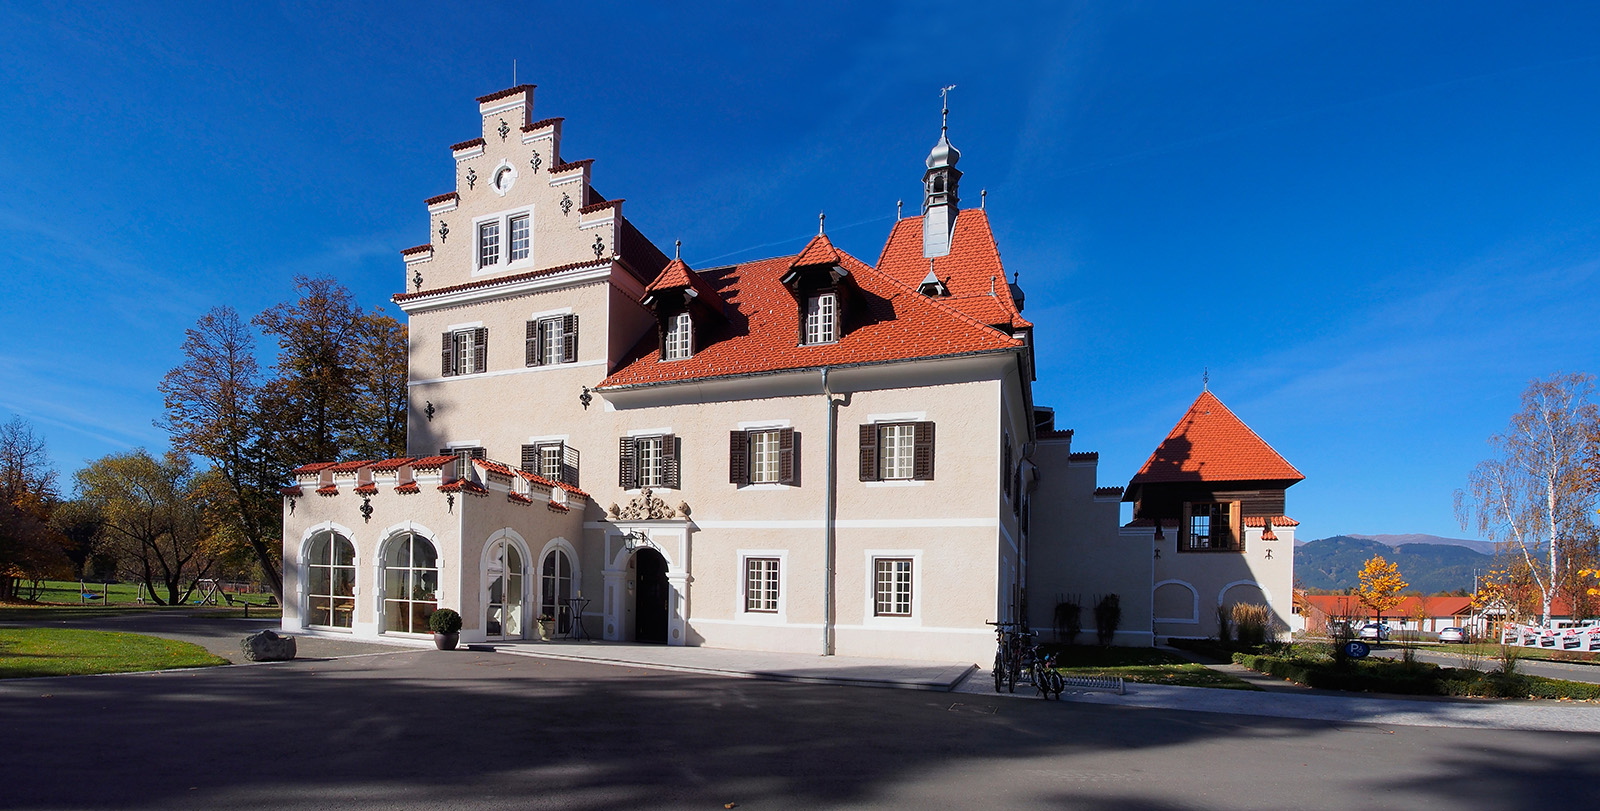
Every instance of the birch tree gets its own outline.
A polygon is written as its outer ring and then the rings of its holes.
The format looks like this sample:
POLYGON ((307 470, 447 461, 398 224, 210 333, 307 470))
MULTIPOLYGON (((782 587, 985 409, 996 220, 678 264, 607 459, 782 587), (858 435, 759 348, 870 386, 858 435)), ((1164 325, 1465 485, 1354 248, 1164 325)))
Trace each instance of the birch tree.
POLYGON ((1501 555, 1517 570, 1525 571, 1539 599, 1541 622, 1549 624, 1552 605, 1563 583, 1567 557, 1578 541, 1590 535, 1596 492, 1595 481, 1586 468, 1600 420, 1600 413, 1593 401, 1594 377, 1586 374, 1562 374, 1531 382, 1522 396, 1522 409, 1512 417, 1507 431, 1488 439, 1495 456, 1480 463, 1469 476, 1467 489, 1456 492, 1456 510, 1463 529, 1475 528, 1480 535, 1496 543, 1501 555))

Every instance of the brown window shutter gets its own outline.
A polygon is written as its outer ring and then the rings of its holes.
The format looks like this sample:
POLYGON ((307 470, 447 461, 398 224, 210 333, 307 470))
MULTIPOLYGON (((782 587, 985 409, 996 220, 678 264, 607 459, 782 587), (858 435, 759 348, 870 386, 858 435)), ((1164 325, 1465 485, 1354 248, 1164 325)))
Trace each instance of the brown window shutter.
POLYGON ((1009 440, 1009 436, 1004 436, 1003 440, 1002 459, 1002 478, 1003 492, 1008 499, 1013 497, 1012 477, 1010 472, 1012 468, 1012 449, 1009 440))
POLYGON ((1241 502, 1236 501, 1225 504, 1227 510, 1229 523, 1229 548, 1240 550, 1244 549, 1243 536, 1243 530, 1241 518, 1241 502))
POLYGON ((539 350, 538 331, 538 321, 532 320, 526 322, 525 357, 525 366, 532 366, 540 365, 542 358, 542 354, 539 350))
POLYGON ((638 485, 635 460, 635 440, 630 437, 621 437, 619 443, 619 487, 625 490, 636 489, 638 485))
POLYGON ((784 428, 779 431, 779 483, 786 484, 794 484, 795 478, 796 434, 792 428, 784 428))
POLYGON ((521 445, 521 469, 531 473, 539 473, 540 445, 521 445))
POLYGON ((749 485, 748 458, 748 434, 744 431, 729 431, 729 471, 730 483, 740 486, 749 485))
POLYGON ((473 331, 474 353, 474 373, 481 373, 486 371, 486 359, 487 327, 479 327, 473 331))
POLYGON ((681 468, 678 443, 677 438, 670 434, 662 436, 663 472, 664 487, 671 489, 681 489, 680 474, 681 468))
POLYGON ((564 336, 564 354, 563 361, 569 363, 577 361, 578 317, 575 313, 563 316, 562 325, 564 336))
POLYGON ((1021 465, 1015 466, 1012 480, 1012 491, 1014 495, 1012 499, 1012 507, 1014 516, 1020 517, 1021 513, 1022 495, 1021 472, 1021 465))
POLYGON ((933 422, 919 422, 914 424, 913 469, 913 480, 932 480, 934 476, 934 453, 935 431, 933 422))
POLYGON ((455 373, 453 366, 454 360, 454 334, 450 332, 444 332, 442 336, 442 363, 441 376, 453 376, 455 373))
MULTIPOLYGON (((1188 550, 1191 542, 1190 536, 1192 524, 1191 519, 1194 506, 1192 502, 1183 502, 1181 511, 1177 541, 1177 548, 1179 552, 1188 550)), ((1161 519, 1157 518, 1158 527, 1161 519)))
POLYGON ((471 458, 482 460, 486 459, 486 449, 479 447, 470 449, 471 458))
POLYGON ((862 424, 860 429, 859 481, 880 481, 878 461, 878 443, 879 433, 877 424, 862 424))
POLYGON ((562 444, 563 463, 562 468, 562 482, 575 487, 579 486, 579 452, 569 445, 562 444))

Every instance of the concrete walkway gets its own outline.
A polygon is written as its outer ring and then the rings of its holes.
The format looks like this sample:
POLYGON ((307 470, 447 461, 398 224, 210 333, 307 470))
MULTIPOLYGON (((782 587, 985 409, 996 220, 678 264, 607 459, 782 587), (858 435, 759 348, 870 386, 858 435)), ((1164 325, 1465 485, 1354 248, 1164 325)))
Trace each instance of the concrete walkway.
POLYGON ((475 643, 472 648, 524 656, 644 667, 652 669, 794 682, 940 691, 949 691, 977 669, 975 665, 900 660, 734 650, 714 648, 594 641, 475 643))

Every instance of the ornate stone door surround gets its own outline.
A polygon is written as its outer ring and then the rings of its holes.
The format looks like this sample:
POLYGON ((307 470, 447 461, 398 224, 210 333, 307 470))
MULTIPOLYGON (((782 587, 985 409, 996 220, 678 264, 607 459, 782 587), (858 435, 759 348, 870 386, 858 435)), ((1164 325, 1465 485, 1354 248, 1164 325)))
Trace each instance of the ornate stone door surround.
POLYGON ((625 640, 628 632, 624 620, 630 595, 625 592, 629 559, 640 546, 655 549, 665 558, 668 566, 667 578, 669 587, 667 645, 677 646, 686 645, 689 589, 692 579, 690 571, 691 536, 694 530, 687 504, 680 503, 676 509, 669 506, 645 487, 625 508, 614 504, 608 510, 611 525, 607 527, 604 548, 603 638, 612 641, 625 640))

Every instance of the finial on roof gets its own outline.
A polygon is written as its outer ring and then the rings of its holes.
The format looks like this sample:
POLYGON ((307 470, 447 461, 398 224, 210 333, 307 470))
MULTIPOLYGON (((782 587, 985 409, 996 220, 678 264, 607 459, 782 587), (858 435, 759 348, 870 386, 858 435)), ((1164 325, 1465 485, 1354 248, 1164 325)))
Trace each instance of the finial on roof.
POLYGON ((681 259, 681 240, 675 240, 675 252, 674 259, 681 259))
POLYGON ((819 212, 819 229, 818 234, 821 235, 825 233, 825 212, 819 212))
POLYGON ((948 92, 956 88, 955 84, 943 87, 940 92, 942 99, 942 112, 941 131, 947 130, 948 122, 948 92))
POLYGON ((1208 367, 1203 367, 1203 391, 1209 391, 1209 371, 1208 367))
POLYGON ((897 221, 903 218, 903 200, 897 200, 897 221))
POLYGON ((980 192, 980 210, 986 210, 986 202, 987 190, 983 188, 980 192))

